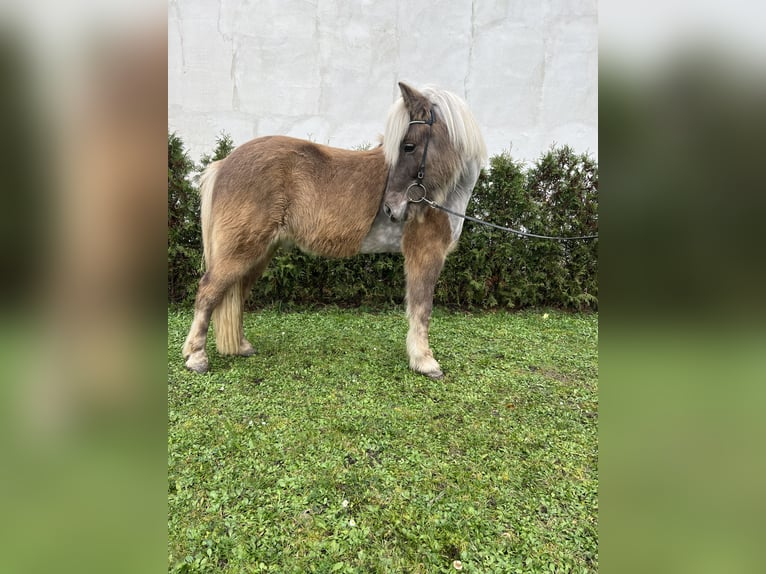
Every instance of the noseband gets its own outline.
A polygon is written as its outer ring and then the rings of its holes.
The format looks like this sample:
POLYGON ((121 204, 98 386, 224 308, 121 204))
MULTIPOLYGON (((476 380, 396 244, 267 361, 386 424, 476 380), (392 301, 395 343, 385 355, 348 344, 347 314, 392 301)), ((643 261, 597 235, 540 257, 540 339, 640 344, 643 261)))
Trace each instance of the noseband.
POLYGON ((427 191, 423 183, 425 172, 425 167, 428 149, 432 131, 432 126, 434 122, 434 112, 432 107, 430 113, 430 120, 414 120, 409 122, 409 125, 418 124, 429 125, 429 131, 426 140, 423 153, 417 175, 417 181, 409 186, 406 191, 406 195, 409 202, 416 203, 422 202, 426 197, 427 191), (411 189, 418 187, 422 189, 422 196, 413 198, 410 192, 411 189))

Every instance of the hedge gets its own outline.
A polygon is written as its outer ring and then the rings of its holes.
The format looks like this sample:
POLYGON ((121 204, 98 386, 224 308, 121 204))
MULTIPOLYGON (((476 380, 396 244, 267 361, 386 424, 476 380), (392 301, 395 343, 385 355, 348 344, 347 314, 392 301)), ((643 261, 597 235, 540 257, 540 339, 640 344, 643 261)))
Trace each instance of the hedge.
MULTIPOLYGON (((572 310, 594 310, 598 308, 597 240, 562 242, 521 237, 466 221, 458 248, 449 256, 436 290, 435 303, 465 310, 506 308, 551 307, 572 310)), ((579 236, 598 233, 598 165, 589 155, 575 153, 569 146, 553 146, 528 168, 505 153, 491 157, 488 171, 482 171, 466 213, 500 225, 539 234, 579 236)), ((253 290, 249 303, 250 308, 268 305, 334 305, 376 306, 402 303, 404 293, 403 257, 398 254, 372 254, 337 260, 311 256, 295 250, 279 251, 253 290)), ((202 272, 199 218, 199 197, 195 178, 208 162, 225 157, 235 146, 226 134, 220 135, 212 155, 204 156, 199 167, 190 160, 177 134, 168 134, 168 303, 191 305, 202 272)))

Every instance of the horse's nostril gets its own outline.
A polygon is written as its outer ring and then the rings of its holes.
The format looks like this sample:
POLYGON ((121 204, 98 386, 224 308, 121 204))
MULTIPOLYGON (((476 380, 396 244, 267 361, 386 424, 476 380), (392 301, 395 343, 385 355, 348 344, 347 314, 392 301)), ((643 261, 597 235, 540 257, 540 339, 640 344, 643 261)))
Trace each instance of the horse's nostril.
POLYGON ((389 205, 387 204, 385 204, 383 209, 385 214, 390 218, 392 218, 392 211, 389 205))

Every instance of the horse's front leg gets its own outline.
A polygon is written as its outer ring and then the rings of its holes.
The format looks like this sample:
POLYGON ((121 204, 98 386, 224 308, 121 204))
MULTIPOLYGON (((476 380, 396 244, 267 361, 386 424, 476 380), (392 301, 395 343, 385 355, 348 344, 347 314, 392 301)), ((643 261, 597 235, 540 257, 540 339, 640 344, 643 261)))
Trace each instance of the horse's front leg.
POLYGON ((407 350, 411 369, 435 379, 443 378, 443 373, 439 364, 434 358, 428 342, 428 333, 433 304, 433 297, 436 283, 442 270, 451 240, 451 232, 448 218, 445 213, 426 208, 415 214, 405 225, 402 243, 402 248, 405 258, 407 312, 409 327, 407 337, 407 350))

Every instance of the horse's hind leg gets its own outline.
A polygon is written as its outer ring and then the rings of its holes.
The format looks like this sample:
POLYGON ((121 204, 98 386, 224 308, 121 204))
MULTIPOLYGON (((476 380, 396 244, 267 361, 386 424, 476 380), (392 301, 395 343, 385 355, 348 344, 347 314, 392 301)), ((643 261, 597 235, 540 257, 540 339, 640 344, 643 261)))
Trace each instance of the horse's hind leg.
POLYGON ((221 301, 227 291, 240 277, 229 274, 219 273, 215 267, 206 272, 200 280, 195 302, 195 308, 193 321, 182 350, 186 367, 191 370, 200 373, 207 371, 208 367, 208 359, 205 348, 208 330, 212 313, 221 301))
POLYGON ((402 248, 405 257, 407 314, 409 321, 409 328, 407 336, 407 347, 410 369, 436 379, 444 377, 438 362, 434 358, 428 342, 428 332, 433 303, 433 297, 435 286, 444 264, 451 240, 450 226, 446 214, 429 209, 425 213, 421 212, 407 222, 403 235, 402 248))
POLYGON ((244 263, 242 259, 218 259, 204 275, 200 281, 195 303, 194 319, 182 351, 187 368, 198 373, 206 372, 208 368, 208 359, 205 347, 211 318, 215 313, 217 346, 221 354, 252 355, 255 351, 244 335, 243 322, 243 306, 251 287, 267 266, 274 251, 273 246, 260 250, 263 254, 254 262, 244 263))
MULTIPOLYGON (((241 287, 239 291, 240 301, 240 309, 244 310, 245 303, 254 284, 261 276, 271 260, 273 255, 274 249, 270 249, 265 256, 259 259, 240 283, 241 287)), ((241 356, 252 356, 255 352, 255 348, 247 339, 244 332, 244 324, 242 312, 240 310, 239 325, 239 342, 237 354, 241 356)))

